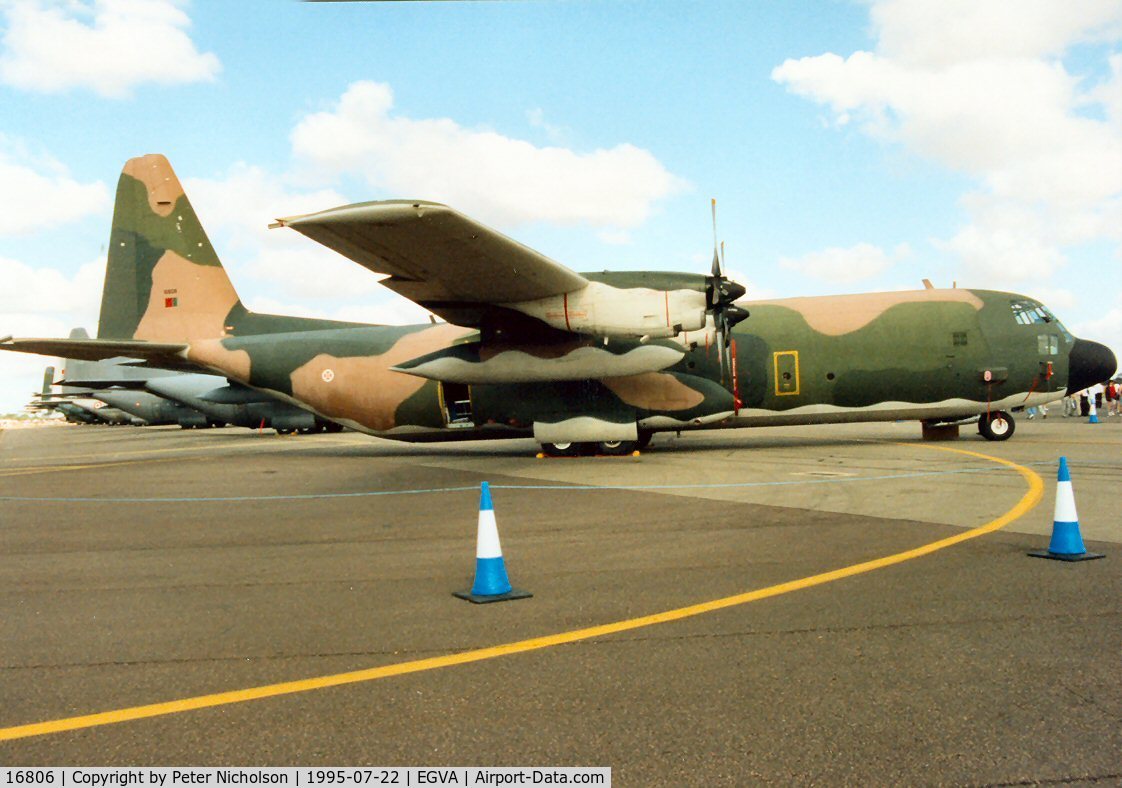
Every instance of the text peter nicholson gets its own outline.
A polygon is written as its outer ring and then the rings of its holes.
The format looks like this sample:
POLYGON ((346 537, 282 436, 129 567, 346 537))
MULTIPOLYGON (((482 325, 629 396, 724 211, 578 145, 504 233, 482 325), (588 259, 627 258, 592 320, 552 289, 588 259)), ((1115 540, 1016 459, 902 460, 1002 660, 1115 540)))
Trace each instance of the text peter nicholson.
POLYGON ((141 767, 115 768, 34 767, 30 768, 0 768, 0 788, 128 788, 132 786, 148 786, 152 788, 179 788, 186 786, 265 785, 351 788, 355 786, 501 786, 563 785, 611 786, 611 767, 334 767, 330 768, 272 767, 141 767))

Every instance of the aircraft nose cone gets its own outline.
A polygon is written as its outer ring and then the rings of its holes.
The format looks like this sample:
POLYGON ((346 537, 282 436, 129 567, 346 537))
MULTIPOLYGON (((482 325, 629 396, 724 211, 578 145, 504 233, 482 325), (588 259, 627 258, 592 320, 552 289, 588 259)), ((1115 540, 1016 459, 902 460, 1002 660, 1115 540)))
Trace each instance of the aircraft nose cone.
POLYGON ((1077 338, 1070 352, 1069 359, 1069 371, 1067 393, 1072 394, 1094 384, 1106 381, 1113 375, 1117 368, 1117 359, 1109 348, 1099 343, 1077 338))

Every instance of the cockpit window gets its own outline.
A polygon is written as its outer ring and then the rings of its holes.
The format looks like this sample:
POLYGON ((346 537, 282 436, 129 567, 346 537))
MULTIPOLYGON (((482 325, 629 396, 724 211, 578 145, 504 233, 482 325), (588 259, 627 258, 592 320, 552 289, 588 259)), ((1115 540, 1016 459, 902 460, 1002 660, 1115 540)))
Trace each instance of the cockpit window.
POLYGON ((1048 310, 1041 305, 1034 302, 1015 300, 1010 302, 1014 318, 1018 324, 1027 325, 1052 323, 1055 319, 1048 310))
POLYGON ((1011 307, 1014 319, 1020 325, 1050 325, 1056 327, 1067 339, 1072 340, 1071 335, 1055 316, 1044 306, 1038 302, 1026 300, 1011 300, 1011 307))

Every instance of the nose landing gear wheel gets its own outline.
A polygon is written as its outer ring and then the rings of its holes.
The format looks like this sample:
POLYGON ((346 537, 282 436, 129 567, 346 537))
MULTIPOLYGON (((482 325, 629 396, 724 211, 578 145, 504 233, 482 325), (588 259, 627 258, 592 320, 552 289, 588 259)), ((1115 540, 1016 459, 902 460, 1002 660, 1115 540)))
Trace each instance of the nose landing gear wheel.
POLYGON ((978 430, 983 437, 991 441, 1004 441, 1011 437, 1015 430, 1015 421, 1009 413, 1002 411, 996 411, 989 414, 982 414, 979 419, 978 430))

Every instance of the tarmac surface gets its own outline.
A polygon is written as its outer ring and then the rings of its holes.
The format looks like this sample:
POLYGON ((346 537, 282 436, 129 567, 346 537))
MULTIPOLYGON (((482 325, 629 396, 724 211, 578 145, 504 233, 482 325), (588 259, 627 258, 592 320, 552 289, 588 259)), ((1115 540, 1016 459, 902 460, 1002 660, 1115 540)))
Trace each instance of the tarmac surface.
POLYGON ((925 444, 915 423, 740 430, 658 437, 641 459, 535 459, 532 441, 407 445, 351 434, 281 438, 268 431, 85 427, 0 432, 0 765, 611 765, 615 785, 788 783, 945 784, 1122 783, 1122 419, 1021 419, 1010 442, 989 443, 964 426, 960 441, 925 444), (508 573, 533 599, 474 606, 451 596, 472 584, 479 482, 490 481, 508 573), (1084 540, 1103 560, 1069 563, 1028 558, 1025 552, 1048 546, 1058 456, 1069 459, 1084 540), (78 722, 73 731, 21 726, 228 692, 208 707, 104 724, 119 715, 78 722), (351 672, 368 671, 339 686, 294 685, 253 700, 242 690, 351 672), (898 554, 959 534, 974 537, 919 556, 898 554), (1002 529, 978 535, 974 529, 1020 514, 1002 529), (623 621, 620 628, 568 633, 623 621), (854 565, 847 577, 819 576, 854 565), (662 620, 642 618, 691 606, 662 620))

